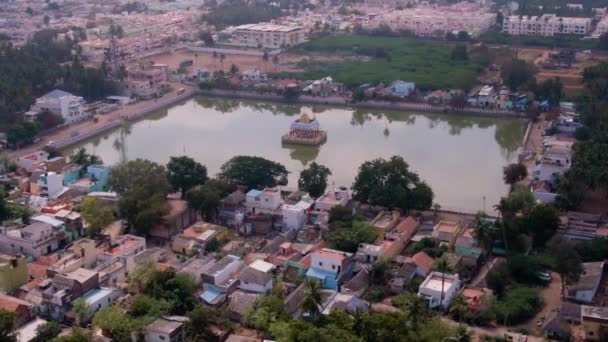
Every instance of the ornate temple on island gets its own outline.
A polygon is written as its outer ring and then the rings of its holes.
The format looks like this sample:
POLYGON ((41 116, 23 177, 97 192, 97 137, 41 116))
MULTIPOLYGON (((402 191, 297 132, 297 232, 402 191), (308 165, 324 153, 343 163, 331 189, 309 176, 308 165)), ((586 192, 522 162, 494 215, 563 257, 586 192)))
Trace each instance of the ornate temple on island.
POLYGON ((321 129, 319 122, 314 115, 311 119, 308 114, 304 113, 290 125, 290 131, 282 136, 282 143, 285 144, 310 145, 315 146, 320 145, 326 141, 327 137, 327 131, 321 129))

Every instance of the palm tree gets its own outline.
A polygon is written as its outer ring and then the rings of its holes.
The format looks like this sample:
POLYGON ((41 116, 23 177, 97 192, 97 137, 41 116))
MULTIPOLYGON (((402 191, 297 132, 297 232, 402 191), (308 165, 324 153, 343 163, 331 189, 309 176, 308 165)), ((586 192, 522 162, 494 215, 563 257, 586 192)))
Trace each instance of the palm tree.
POLYGON ((473 237, 478 241, 482 248, 486 257, 491 254, 492 247, 496 234, 496 228, 495 223, 490 220, 484 220, 485 213, 478 213, 475 219, 473 237))
POLYGON ((441 273, 441 275, 442 280, 441 287, 440 306, 443 306, 445 292, 444 287, 445 283, 445 279, 446 273, 451 272, 451 267, 447 259, 446 258, 442 258, 440 259, 439 259, 435 266, 436 271, 441 273))
POLYGON ((267 72, 267 63, 269 59, 269 55, 267 51, 264 51, 262 58, 262 59, 264 63, 265 68, 265 72, 267 72))
POLYGON ((413 293, 403 293, 393 299, 393 304, 405 311, 407 320, 411 325, 413 330, 416 331, 420 328, 422 322, 428 317, 429 313, 428 308, 429 310, 428 302, 422 298, 413 293))
POLYGON ((223 71, 223 63, 226 57, 226 55, 222 53, 219 58, 220 58, 221 67, 223 71))
POLYGON ((302 308, 304 312, 308 313, 310 318, 314 321, 319 313, 319 307, 322 301, 320 289, 321 289, 320 284, 318 280, 309 278, 305 283, 305 296, 302 304, 302 308))
POLYGON ((451 305, 449 310, 450 314, 451 314, 458 317, 459 327, 462 323, 463 317, 466 312, 468 305, 467 301, 461 296, 457 296, 454 300, 451 305))

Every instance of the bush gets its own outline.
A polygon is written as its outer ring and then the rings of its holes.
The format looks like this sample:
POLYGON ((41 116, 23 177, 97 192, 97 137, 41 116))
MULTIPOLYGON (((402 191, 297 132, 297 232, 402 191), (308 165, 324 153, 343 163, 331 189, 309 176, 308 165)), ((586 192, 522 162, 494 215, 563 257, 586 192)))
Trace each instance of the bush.
POLYGON ((518 287, 507 292, 504 297, 496 302, 494 306, 494 311, 496 315, 496 320, 507 325, 514 325, 522 323, 532 318, 538 311, 541 305, 541 300, 538 291, 535 289, 523 287, 518 287))

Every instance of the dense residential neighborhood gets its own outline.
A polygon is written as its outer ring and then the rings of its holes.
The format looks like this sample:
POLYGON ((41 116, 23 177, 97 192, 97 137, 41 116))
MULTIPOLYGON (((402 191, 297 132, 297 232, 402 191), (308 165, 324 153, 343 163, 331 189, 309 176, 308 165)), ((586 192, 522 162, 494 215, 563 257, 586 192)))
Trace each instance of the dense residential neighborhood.
POLYGON ((556 0, 502 1, 319 1, 177 0, 171 1, 17 0, 0 3, 0 320, 0 342, 143 341, 147 342, 222 341, 333 342, 608 341, 608 177, 608 118, 606 86, 608 78, 608 2, 585 0, 567 4, 556 0))

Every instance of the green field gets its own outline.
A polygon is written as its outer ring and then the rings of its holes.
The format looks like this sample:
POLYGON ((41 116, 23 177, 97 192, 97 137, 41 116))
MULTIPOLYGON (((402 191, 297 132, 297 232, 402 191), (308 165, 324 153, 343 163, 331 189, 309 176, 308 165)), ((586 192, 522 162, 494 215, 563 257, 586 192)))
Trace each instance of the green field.
POLYGON ((295 77, 301 79, 316 79, 326 76, 330 76, 339 81, 351 86, 367 83, 387 83, 397 80, 412 81, 416 83, 417 88, 424 90, 446 88, 455 88, 468 89, 475 81, 477 75, 482 72, 488 60, 487 53, 477 53, 469 51, 470 57, 468 61, 455 61, 451 60, 452 47, 419 40, 412 38, 350 35, 328 36, 316 39, 297 49, 303 53, 311 52, 335 55, 351 56, 356 55, 370 57, 365 60, 317 61, 313 58, 298 64, 305 71, 298 73, 281 75, 295 77))

